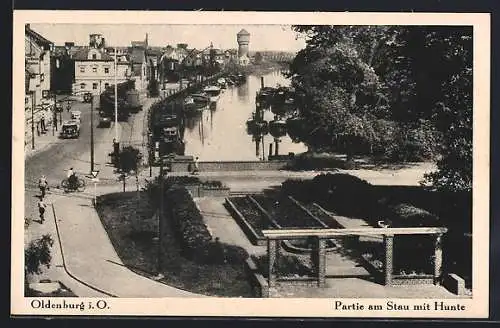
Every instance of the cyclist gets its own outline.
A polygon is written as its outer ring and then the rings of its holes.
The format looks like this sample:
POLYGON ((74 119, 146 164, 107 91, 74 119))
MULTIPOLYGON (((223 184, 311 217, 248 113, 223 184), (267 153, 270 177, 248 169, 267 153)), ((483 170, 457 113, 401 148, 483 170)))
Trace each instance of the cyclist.
POLYGON ((70 168, 67 173, 67 176, 70 189, 77 189, 77 179, 76 174, 73 170, 73 168, 70 168))
POLYGON ((47 179, 46 179, 45 175, 42 175, 39 180, 39 186, 41 193, 41 197, 44 198, 45 196, 46 190, 48 187, 47 179))

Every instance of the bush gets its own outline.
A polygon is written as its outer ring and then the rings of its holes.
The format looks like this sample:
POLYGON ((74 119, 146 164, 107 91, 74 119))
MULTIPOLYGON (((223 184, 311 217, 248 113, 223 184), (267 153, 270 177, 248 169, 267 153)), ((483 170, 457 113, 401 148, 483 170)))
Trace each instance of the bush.
POLYGON ((207 188, 212 189, 219 189, 226 188, 226 186, 220 181, 212 180, 208 180, 210 181, 203 182, 202 185, 207 188))
POLYGON ((121 149, 119 156, 120 168, 123 172, 128 173, 132 171, 137 171, 140 162, 142 158, 142 156, 139 151, 139 150, 131 146, 127 146, 121 149))
MULTIPOLYGON (((280 254, 277 258, 275 265, 275 272, 280 276, 292 276, 296 275, 301 276, 309 276, 312 274, 312 270, 301 262, 296 256, 292 255, 280 254)), ((259 271, 266 277, 268 277, 268 266, 269 260, 267 254, 265 255, 257 256, 253 257, 254 261, 257 266, 259 271)))
POLYGON ((203 221, 202 216, 193 200, 186 189, 181 187, 173 187, 165 193, 166 204, 170 207, 170 216, 172 224, 178 235, 179 240, 186 256, 195 261, 207 256, 208 246, 212 238, 208 230, 203 221))
POLYGON ((220 243, 218 240, 212 241, 212 237, 203 221, 203 217, 189 193, 184 187, 174 186, 167 191, 165 196, 166 202, 170 207, 170 217, 172 225, 176 232, 185 257, 198 263, 213 264, 239 264, 244 262, 249 254, 242 248, 237 246, 220 243))
POLYGON ((190 176, 170 176, 164 179, 165 183, 164 187, 167 189, 175 185, 180 185, 178 186, 187 185, 191 185, 195 184, 196 185, 201 183, 200 179, 198 177, 190 176))
POLYGON ((293 163, 291 164, 291 168, 297 170, 307 170, 322 169, 341 168, 345 168, 345 161, 337 155, 328 153, 324 153, 306 152, 294 157, 293 163))
POLYGON ((51 236, 45 233, 41 238, 31 241, 27 249, 25 249, 25 273, 32 274, 40 274, 42 265, 48 267, 49 269, 52 258, 51 252, 51 248, 54 242, 51 236))
POLYGON ((299 200, 307 202, 313 201, 315 200, 312 187, 312 184, 310 180, 291 179, 287 179, 282 183, 281 187, 281 191, 286 195, 290 195, 299 200))
POLYGON ((408 204, 403 203, 394 206, 390 206, 386 209, 386 213, 385 218, 388 224, 392 227, 415 227, 436 226, 439 224, 439 220, 437 216, 427 211, 408 204))
POLYGON ((237 246, 219 242, 218 237, 217 239, 209 244, 209 249, 207 258, 205 259, 205 263, 210 264, 243 264, 249 255, 244 248, 237 246))
POLYGON ((324 207, 333 211, 339 215, 351 216, 365 218, 372 216, 378 211, 378 206, 375 195, 371 185, 366 181, 348 174, 328 174, 317 175, 312 181, 312 189, 318 202, 324 207))

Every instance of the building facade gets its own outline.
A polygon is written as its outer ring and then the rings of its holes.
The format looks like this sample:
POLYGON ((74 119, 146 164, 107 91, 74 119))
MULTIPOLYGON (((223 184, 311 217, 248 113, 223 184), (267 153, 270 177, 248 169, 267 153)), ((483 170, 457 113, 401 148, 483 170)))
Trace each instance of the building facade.
POLYGON ((39 106, 50 98, 52 74, 52 52, 55 48, 53 43, 31 29, 29 23, 25 27, 25 85, 29 87, 25 91, 25 109, 31 109, 32 103, 36 106, 39 106))
MULTIPOLYGON (((107 53, 100 49, 94 48, 85 48, 74 54, 75 78, 75 82, 73 85, 73 94, 80 94, 88 92, 98 95, 108 87, 115 84, 115 63, 114 58, 107 53)), ((116 79, 117 83, 124 82, 131 78, 130 64, 126 56, 117 56, 117 61, 116 66, 117 70, 116 79)))

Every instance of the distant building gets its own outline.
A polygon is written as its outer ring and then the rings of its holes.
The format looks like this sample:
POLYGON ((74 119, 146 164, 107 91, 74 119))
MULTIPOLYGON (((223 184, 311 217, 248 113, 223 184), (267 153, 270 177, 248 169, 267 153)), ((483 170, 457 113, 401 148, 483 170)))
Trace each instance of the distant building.
MULTIPOLYGON (((103 91, 108 86, 114 85, 115 71, 114 58, 104 51, 104 49, 85 47, 77 52, 73 57, 75 64, 75 82, 72 88, 74 94, 89 92, 94 94, 98 94, 103 91)), ((117 57, 117 83, 124 82, 131 78, 130 64, 126 56, 117 57)))
POLYGON ((132 78, 136 81, 135 85, 136 89, 140 90, 144 90, 147 86, 147 76, 148 78, 147 69, 147 65, 146 50, 148 46, 147 41, 148 38, 146 33, 146 37, 145 41, 132 41, 131 44, 132 45, 129 49, 129 57, 131 68, 132 78))
POLYGON ((43 100, 49 98, 51 89, 52 71, 52 53, 54 49, 54 44, 30 28, 28 23, 25 27, 25 82, 28 87, 26 91, 25 99, 26 109, 30 109, 31 107, 30 95, 32 95, 35 106, 41 105, 43 100))
POLYGON ((238 51, 238 61, 239 65, 245 66, 249 64, 250 62, 249 54, 248 53, 249 51, 250 33, 248 32, 244 29, 242 29, 237 35, 237 42, 239 46, 238 51))

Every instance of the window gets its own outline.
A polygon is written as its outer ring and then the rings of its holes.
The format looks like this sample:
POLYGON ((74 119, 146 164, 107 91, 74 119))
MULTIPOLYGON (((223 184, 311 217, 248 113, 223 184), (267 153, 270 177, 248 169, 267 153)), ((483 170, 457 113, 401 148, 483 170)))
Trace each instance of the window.
POLYGON ((81 83, 80 86, 81 89, 85 89, 86 85, 85 83, 81 83))
POLYGON ((109 67, 105 67, 104 70, 104 72, 105 74, 109 74, 109 67))
POLYGON ((97 90, 98 86, 98 83, 93 83, 92 86, 93 89, 96 90, 97 90))
POLYGON ((85 73, 85 66, 80 66, 80 73, 85 73))
POLYGON ((104 86, 106 88, 110 87, 109 86, 109 83, 105 83, 104 86))
POLYGON ((92 70, 93 73, 97 73, 97 67, 93 67, 92 70))
POLYGON ((92 55, 92 59, 95 59, 93 60, 97 59, 97 55, 95 53, 93 54, 92 55))

